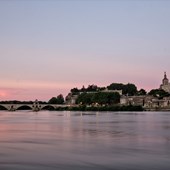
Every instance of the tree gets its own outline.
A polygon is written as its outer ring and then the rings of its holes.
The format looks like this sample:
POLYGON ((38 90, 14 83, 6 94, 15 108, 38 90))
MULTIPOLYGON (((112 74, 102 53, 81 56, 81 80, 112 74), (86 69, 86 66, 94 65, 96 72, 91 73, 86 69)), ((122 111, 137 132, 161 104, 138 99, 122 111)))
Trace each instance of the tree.
POLYGON ((85 93, 80 94, 77 99, 76 102, 77 104, 81 104, 79 103, 84 104, 91 104, 92 102, 92 98, 93 94, 84 92, 85 93))
POLYGON ((57 104, 63 104, 64 102, 64 98, 62 94, 61 94, 57 96, 57 104))
POLYGON ((48 102, 50 104, 57 104, 57 98, 56 97, 52 97, 48 102))
POLYGON ((79 92, 78 88, 73 88, 72 90, 71 88, 71 92, 74 96, 74 94, 78 94, 79 92))
POLYGON ((144 89, 140 89, 137 93, 139 95, 146 95, 147 93, 144 89))
POLYGON ((86 92, 86 89, 83 84, 83 87, 79 90, 82 92, 86 92))
POLYGON ((122 93, 126 95, 132 96, 136 94, 137 92, 137 87, 133 84, 129 83, 125 85, 124 84, 122 91, 123 89, 122 93))
POLYGON ((113 83, 108 86, 106 87, 110 90, 122 90, 124 85, 121 83, 113 83))
POLYGON ((95 103, 102 104, 100 105, 105 104, 106 104, 110 105, 119 103, 120 101, 120 97, 119 93, 115 92, 117 93, 109 92, 111 93, 102 92, 99 92, 95 93, 83 93, 79 95, 76 101, 79 105, 81 103, 86 105, 87 103, 87 105, 95 103))
POLYGON ((98 89, 97 85, 89 85, 87 89, 85 90, 88 92, 94 92, 98 90, 98 89))
POLYGON ((63 104, 64 102, 64 98, 62 94, 58 95, 57 97, 53 97, 47 102, 50 104, 63 104))
POLYGON ((96 93, 94 94, 92 99, 93 103, 97 103, 103 105, 101 104, 106 104, 110 105, 119 103, 120 101, 120 97, 119 93, 115 92, 117 93, 109 92, 110 93, 102 92, 98 92, 100 93, 96 93))
POLYGON ((137 89, 136 85, 130 83, 126 84, 118 83, 113 83, 110 85, 106 87, 110 90, 122 90, 122 93, 125 95, 132 95, 132 96, 136 94, 137 93, 137 89))
POLYGON ((155 97, 159 97, 157 98, 162 99, 164 97, 169 97, 170 95, 169 93, 161 89, 153 89, 147 94, 154 96, 155 97))

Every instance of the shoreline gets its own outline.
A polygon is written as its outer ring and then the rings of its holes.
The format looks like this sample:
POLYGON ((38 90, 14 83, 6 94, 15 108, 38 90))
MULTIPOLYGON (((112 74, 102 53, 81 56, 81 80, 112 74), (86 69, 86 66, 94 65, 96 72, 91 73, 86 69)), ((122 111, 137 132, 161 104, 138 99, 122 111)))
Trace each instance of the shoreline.
POLYGON ((144 107, 140 105, 113 105, 101 106, 97 106, 79 105, 61 105, 53 107, 55 106, 53 105, 48 104, 44 107, 31 107, 27 105, 23 105, 17 108, 16 109, 13 104, 13 107, 9 106, 9 108, 2 107, 1 106, 0 111, 4 111, 6 110, 11 111, 26 110, 39 111, 43 110, 54 111, 112 111, 116 112, 117 111, 121 112, 126 111, 147 111, 145 112, 154 111, 170 111, 170 107, 144 107))

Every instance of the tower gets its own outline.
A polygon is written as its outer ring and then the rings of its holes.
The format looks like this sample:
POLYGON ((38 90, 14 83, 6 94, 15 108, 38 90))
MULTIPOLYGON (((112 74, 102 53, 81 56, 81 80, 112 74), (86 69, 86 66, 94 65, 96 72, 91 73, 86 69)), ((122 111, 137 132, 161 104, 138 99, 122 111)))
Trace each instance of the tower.
POLYGON ((164 77, 162 81, 162 85, 161 83, 160 88, 161 89, 169 93, 170 93, 170 84, 166 74, 166 72, 164 72, 164 77))
POLYGON ((169 81, 167 77, 166 72, 164 72, 164 77, 162 81, 162 85, 168 85, 169 83, 169 81))

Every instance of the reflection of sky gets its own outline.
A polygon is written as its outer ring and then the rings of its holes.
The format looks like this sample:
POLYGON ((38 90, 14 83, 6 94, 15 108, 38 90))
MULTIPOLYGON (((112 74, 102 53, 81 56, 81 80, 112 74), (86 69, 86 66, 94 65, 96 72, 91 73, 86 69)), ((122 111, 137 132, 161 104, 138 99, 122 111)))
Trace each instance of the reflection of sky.
POLYGON ((169 57, 170 51, 168 44, 170 44, 170 27, 169 23, 170 11, 169 12, 170 2, 166 1, 136 1, 120 1, 102 1, 98 2, 74 1, 30 1, 13 1, 0 1, 0 19, 1 23, 0 34, 0 83, 0 100, 7 99, 33 99, 37 98, 45 100, 61 92, 66 94, 71 87, 93 84, 98 84, 102 86, 106 86, 113 82, 120 82, 125 83, 130 82, 134 83, 140 88, 150 89, 159 87, 162 77, 163 72, 166 71, 170 76, 170 71, 168 65, 170 61, 169 57))
POLYGON ((87 115, 81 116, 81 112, 56 112, 52 113, 47 111, 35 112, 6 112, 0 111, 0 135, 1 133, 0 144, 1 149, 0 152, 1 158, 0 169, 26 169, 47 170, 60 169, 64 170, 77 169, 92 170, 115 169, 119 170, 124 169, 143 170, 152 167, 156 170, 169 170, 170 164, 169 160, 170 154, 170 143, 169 132, 170 114, 164 112, 150 113, 138 113, 126 112, 122 113, 104 112, 101 113, 93 112, 91 116, 89 111, 87 115))

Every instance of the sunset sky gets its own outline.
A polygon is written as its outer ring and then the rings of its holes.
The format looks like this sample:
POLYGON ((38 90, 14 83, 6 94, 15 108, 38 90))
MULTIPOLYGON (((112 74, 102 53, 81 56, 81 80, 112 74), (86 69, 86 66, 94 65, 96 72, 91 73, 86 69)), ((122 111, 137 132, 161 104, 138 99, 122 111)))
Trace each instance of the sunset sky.
POLYGON ((170 1, 154 0, 143 1, 138 0, 120 1, 98 0, 87 1, 83 0, 66 0, 62 1, 46 0, 25 1, 15 0, 2 0, 0 3, 0 100, 32 100, 36 99, 43 100, 49 100, 52 96, 56 96, 61 93, 65 96, 71 88, 76 87, 80 88, 84 85, 92 84, 96 84, 100 86, 106 86, 114 82, 129 83, 135 83, 139 89, 143 88, 148 91, 154 88, 158 88, 162 81, 164 70, 170 79, 170 1))

